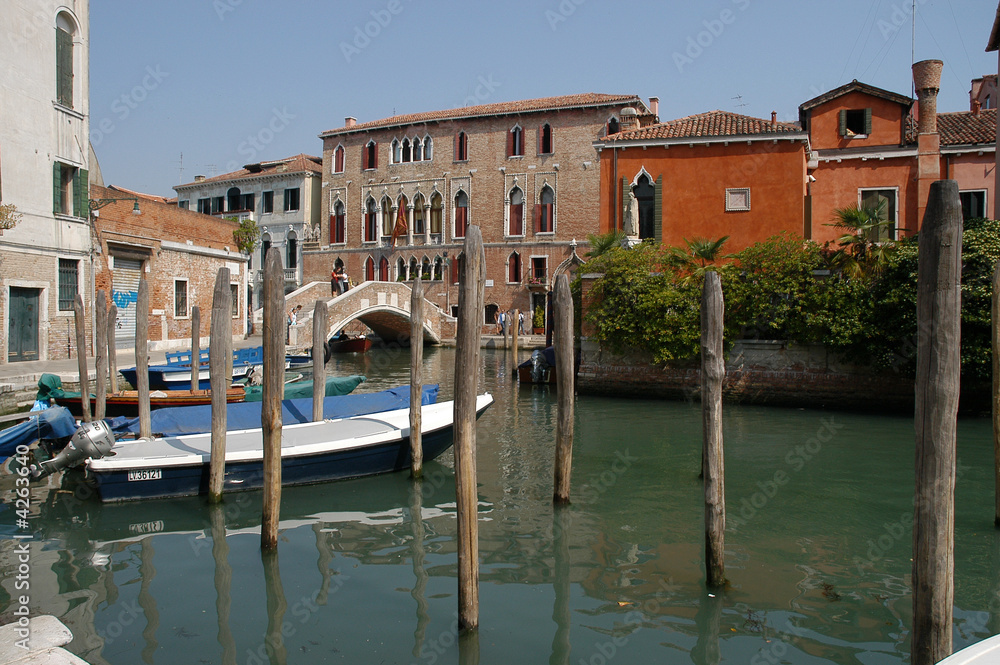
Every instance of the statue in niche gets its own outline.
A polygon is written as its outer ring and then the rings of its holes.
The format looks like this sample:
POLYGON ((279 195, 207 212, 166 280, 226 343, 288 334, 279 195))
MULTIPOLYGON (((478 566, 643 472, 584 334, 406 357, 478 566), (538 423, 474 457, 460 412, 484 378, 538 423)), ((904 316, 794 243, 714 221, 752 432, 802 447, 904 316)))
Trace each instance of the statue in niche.
POLYGON ((637 229, 639 212, 638 207, 638 202, 634 194, 630 189, 627 194, 626 204, 624 213, 623 226, 623 231, 626 237, 631 238, 638 238, 638 233, 637 229))

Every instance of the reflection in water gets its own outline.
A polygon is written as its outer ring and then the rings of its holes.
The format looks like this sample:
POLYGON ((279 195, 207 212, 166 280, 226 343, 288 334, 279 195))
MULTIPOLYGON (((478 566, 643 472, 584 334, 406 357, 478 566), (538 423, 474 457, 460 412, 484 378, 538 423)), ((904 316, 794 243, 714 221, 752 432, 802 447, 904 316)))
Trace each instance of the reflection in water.
MULTIPOLYGON (((556 392, 541 386, 517 386, 510 355, 484 352, 483 385, 498 401, 478 423, 482 624, 478 631, 459 637, 454 628, 457 590, 453 458, 450 452, 426 466, 422 484, 398 474, 284 490, 279 551, 285 567, 280 576, 276 558, 260 558, 260 492, 229 495, 220 512, 209 512, 199 498, 102 505, 68 487, 35 488, 32 500, 32 611, 60 616, 74 631, 72 650, 94 664, 220 662, 249 662, 294 663, 358 662, 441 663, 474 662, 595 662, 751 662, 781 654, 789 662, 901 665, 908 660, 910 527, 900 517, 912 509, 912 469, 898 460, 912 458, 912 422, 907 419, 836 414, 837 434, 808 460, 799 452, 829 413, 730 406, 726 411, 727 495, 733 519, 727 521, 727 575, 734 585, 713 599, 705 593, 702 568, 703 506, 697 474, 701 452, 700 411, 695 404, 578 397, 572 507, 553 512, 551 488, 556 392)), ((992 528, 992 446, 988 421, 961 421, 958 436, 964 471, 956 487, 956 648, 984 638, 996 621, 1000 536, 992 528)), ((0 615, 16 609, 15 514, 0 492, 0 615)), ((406 384, 408 355, 401 352, 399 365, 370 366, 378 381, 406 384)), ((448 377, 453 351, 433 352, 427 376, 448 377)))
POLYGON ((286 665, 287 657, 282 628, 287 604, 279 570, 279 557, 278 550, 271 552, 261 552, 266 593, 267 627, 265 638, 266 652, 271 665, 286 665))
POLYGON ((230 624, 231 591, 232 583, 232 570, 228 560, 229 549, 226 537, 226 530, 225 519, 222 506, 216 502, 208 507, 211 525, 212 551, 215 569, 214 574, 218 628, 217 639, 223 650, 223 665, 236 665, 236 647, 230 624))

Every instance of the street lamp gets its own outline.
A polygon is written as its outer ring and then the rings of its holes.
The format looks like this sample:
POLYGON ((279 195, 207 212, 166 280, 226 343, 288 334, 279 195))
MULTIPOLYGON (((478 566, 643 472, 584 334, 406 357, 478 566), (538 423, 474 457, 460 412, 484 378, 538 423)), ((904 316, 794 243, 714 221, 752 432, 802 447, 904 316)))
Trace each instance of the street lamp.
POLYGON ((138 197, 122 197, 120 198, 107 198, 89 199, 89 210, 97 215, 96 211, 105 206, 111 203, 121 201, 133 201, 134 203, 132 214, 137 215, 141 214, 138 197))

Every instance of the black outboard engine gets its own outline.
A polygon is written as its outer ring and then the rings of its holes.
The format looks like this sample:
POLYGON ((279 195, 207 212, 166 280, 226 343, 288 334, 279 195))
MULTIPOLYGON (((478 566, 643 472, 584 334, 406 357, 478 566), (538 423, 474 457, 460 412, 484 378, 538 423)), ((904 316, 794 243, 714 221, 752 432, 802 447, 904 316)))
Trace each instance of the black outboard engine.
POLYGON ((116 441, 109 425, 102 420, 92 422, 82 423, 63 450, 53 458, 31 466, 31 473, 34 478, 39 478, 76 465, 89 458, 97 459, 114 454, 110 451, 116 441))
POLYGON ((546 378, 546 372, 548 365, 541 350, 536 349, 532 353, 530 361, 531 361, 531 377, 533 383, 543 383, 546 378))

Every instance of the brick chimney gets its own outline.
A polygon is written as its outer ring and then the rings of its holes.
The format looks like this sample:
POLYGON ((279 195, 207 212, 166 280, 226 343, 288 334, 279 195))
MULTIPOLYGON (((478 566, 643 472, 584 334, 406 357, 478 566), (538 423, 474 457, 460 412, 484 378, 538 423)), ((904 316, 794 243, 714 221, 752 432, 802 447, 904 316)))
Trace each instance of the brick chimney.
POLYGON ((772 128, 776 127, 777 123, 777 112, 772 110, 771 115, 771 126, 772 128))
POLYGON ((357 118, 353 117, 346 117, 345 120, 345 127, 348 128, 354 127, 357 123, 357 118))
POLYGON ((971 108, 971 112, 974 117, 979 117, 981 109, 981 103, 978 99, 972 101, 971 108))
POLYGON ((913 78, 918 99, 918 127, 917 146, 918 152, 917 175, 917 226, 921 225, 925 214, 931 184, 935 181, 941 179, 940 138, 937 132, 937 116, 936 103, 939 90, 943 62, 939 60, 925 60, 913 64, 912 68, 913 78))
POLYGON ((654 96, 649 98, 649 108, 652 114, 658 118, 658 114, 659 98, 654 96))

